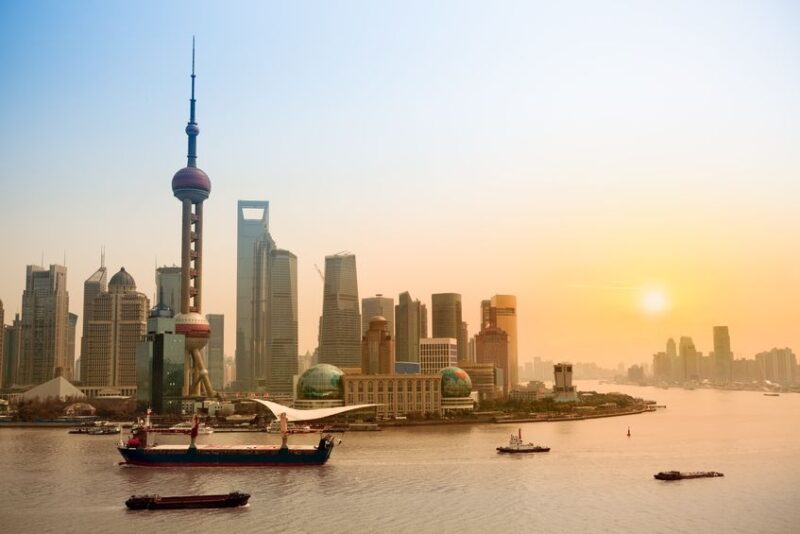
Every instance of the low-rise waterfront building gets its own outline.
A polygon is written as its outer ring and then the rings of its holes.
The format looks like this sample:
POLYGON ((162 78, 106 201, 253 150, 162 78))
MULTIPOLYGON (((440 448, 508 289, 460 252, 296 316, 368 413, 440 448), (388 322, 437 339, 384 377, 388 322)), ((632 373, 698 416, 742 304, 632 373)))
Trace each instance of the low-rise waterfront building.
POLYGON ((441 412, 444 414, 463 414, 472 412, 474 408, 474 401, 471 395, 472 391, 472 384, 470 376, 463 369, 454 366, 443 369, 440 373, 441 377, 441 412))
POLYGON ((411 416, 422 417, 431 415, 438 416, 454 412, 469 412, 473 410, 472 385, 469 375, 459 367, 448 367, 438 373, 426 374, 351 374, 329 364, 318 364, 307 371, 298 379, 294 408, 309 409, 367 404, 377 405, 360 411, 351 417, 361 416, 376 419, 393 419, 411 416))
POLYGON ((294 407, 300 409, 311 409, 335 407, 339 407, 344 405, 342 378, 344 374, 342 370, 330 364, 318 364, 305 371, 298 379, 295 394, 294 407))
POLYGON ((440 374, 405 375, 400 374, 384 375, 344 375, 343 379, 344 391, 344 405, 367 404, 379 404, 376 414, 378 418, 385 419, 407 416, 411 414, 423 416, 430 414, 440 415, 442 411, 441 404, 442 399, 440 374))
POLYGON ((532 402, 544 399, 549 396, 544 383, 540 381, 529 381, 526 385, 513 388, 510 394, 510 398, 513 400, 517 400, 527 402, 532 402))

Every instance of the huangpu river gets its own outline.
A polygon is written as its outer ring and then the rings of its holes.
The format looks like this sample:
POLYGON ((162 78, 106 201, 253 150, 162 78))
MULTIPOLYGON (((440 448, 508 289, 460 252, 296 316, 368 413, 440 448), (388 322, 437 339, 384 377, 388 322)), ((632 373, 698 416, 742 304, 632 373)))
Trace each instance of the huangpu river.
MULTIPOLYGON (((419 427, 345 434, 325 466, 288 468, 139 468, 118 466, 117 436, 68 435, 66 429, 0 428, 0 531, 7 533, 87 532, 136 533, 212 532, 217 533, 273 532, 286 533, 383 532, 395 533, 574 532, 677 533, 800 533, 800 393, 769 397, 757 392, 644 388, 580 382, 579 390, 620 391, 664 404, 668 408, 640 415, 581 421, 491 425, 419 427), (239 509, 128 512, 123 503, 130 495, 147 493, 174 494, 226 493, 235 489, 252 494, 249 506, 239 509), (550 453, 506 456, 495 452, 520 425, 524 439, 552 447, 550 453), (654 480, 653 473, 670 470, 719 470, 725 477, 667 482, 654 480)), ((227 443, 276 442, 278 435, 253 433, 201 435, 200 440, 227 443)), ((315 442, 312 436, 292 436, 296 442, 315 442)))

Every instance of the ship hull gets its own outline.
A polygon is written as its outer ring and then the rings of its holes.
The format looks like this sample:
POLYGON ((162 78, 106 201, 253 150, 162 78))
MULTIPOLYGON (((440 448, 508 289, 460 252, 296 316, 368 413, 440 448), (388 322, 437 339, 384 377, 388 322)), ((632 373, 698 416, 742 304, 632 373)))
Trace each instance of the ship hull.
POLYGON ((541 447, 533 449, 517 449, 505 447, 497 447, 496 450, 501 453, 517 454, 534 453, 541 453, 550 451, 550 447, 541 447))
POLYGON ((250 495, 236 492, 225 495, 176 496, 170 497, 162 497, 158 495, 151 495, 133 496, 125 502, 128 509, 137 510, 187 509, 212 508, 224 508, 237 507, 246 505, 249 499, 250 495))
POLYGON ((237 448, 205 446, 196 448, 176 447, 158 447, 146 448, 118 447, 126 465, 153 467, 269 467, 322 465, 328 460, 333 448, 332 442, 325 442, 324 446, 299 448, 263 447, 254 446, 237 448))
POLYGON ((690 472, 688 473, 671 471, 669 472, 661 472, 655 475, 654 478, 660 480, 669 481, 700 478, 715 478, 725 476, 721 473, 717 472, 690 472))

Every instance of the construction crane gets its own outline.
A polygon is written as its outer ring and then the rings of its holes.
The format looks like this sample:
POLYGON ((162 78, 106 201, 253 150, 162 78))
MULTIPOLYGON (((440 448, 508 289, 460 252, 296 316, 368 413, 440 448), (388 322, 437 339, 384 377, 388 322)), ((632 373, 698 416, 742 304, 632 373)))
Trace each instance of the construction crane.
POLYGON ((320 277, 324 284, 325 281, 325 278, 323 273, 317 265, 318 264, 314 264, 314 266, 320 277))

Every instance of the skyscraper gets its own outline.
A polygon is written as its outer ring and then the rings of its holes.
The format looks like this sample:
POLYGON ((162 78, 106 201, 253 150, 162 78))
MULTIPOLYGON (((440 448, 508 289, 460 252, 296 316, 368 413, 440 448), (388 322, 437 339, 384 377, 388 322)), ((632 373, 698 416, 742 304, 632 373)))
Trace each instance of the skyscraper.
POLYGON ((4 353, 2 387, 10 387, 16 384, 20 384, 20 372, 22 337, 22 323, 19 314, 15 314, 15 317, 11 325, 4 326, 4 353))
POLYGON ((577 401, 577 394, 576 387, 572 385, 572 379, 573 369, 570 363, 561 362, 554 365, 554 380, 553 393, 555 402, 572 402, 577 401))
POLYGON ((428 320, 428 309, 426 304, 420 302, 419 307, 419 334, 420 338, 425 338, 429 337, 428 320))
POLYGON ((447 367, 456 366, 458 362, 458 351, 457 340, 454 338, 437 338, 425 338, 420 340, 420 366, 421 374, 426 375, 436 374, 443 369, 447 367))
POLYGON ((495 326, 487 326, 480 331, 475 337, 476 353, 476 362, 482 364, 493 364, 497 371, 498 385, 502 386, 504 396, 508 396, 515 383, 511 381, 511 371, 509 368, 509 341, 507 333, 503 330, 495 326))
POLYGON ((187 166, 176 172, 172 180, 173 195, 182 202, 181 291, 181 302, 180 313, 175 316, 176 333, 185 335, 184 388, 184 396, 215 396, 201 352, 207 343, 210 332, 209 325, 202 313, 202 287, 203 203, 209 196, 211 188, 210 180, 206 173, 196 166, 197 155, 196 141, 199 131, 195 115, 195 99, 194 46, 193 42, 191 85, 190 118, 185 130, 188 137, 187 166))
POLYGON ((4 383, 5 357, 5 344, 4 339, 5 333, 4 312, 2 300, 0 300, 0 388, 2 388, 4 383))
POLYGON ((84 386, 93 386, 129 387, 137 385, 136 376, 136 347, 146 333, 149 304, 148 298, 136 290, 135 279, 123 268, 110 279, 107 292, 102 292, 94 298, 91 307, 91 316, 83 318, 87 325, 86 352, 81 358, 81 379, 84 386))
POLYGON ((137 400, 140 408, 151 408, 158 414, 166 413, 181 414, 184 386, 185 337, 175 333, 175 322, 173 310, 163 302, 163 291, 159 296, 159 302, 150 310, 147 322, 147 334, 136 346, 136 362, 137 400))
POLYGON ((668 338, 666 345, 666 358, 669 362, 670 376, 667 378, 672 381, 682 381, 684 374, 684 366, 682 361, 678 356, 677 349, 677 345, 673 338, 668 338))
POLYGON ((270 293, 271 271, 270 267, 272 252, 275 248, 275 244, 270 234, 267 233, 255 242, 253 265, 252 323, 252 362, 251 369, 252 379, 251 390, 254 386, 265 387, 268 379, 270 340, 270 293))
POLYGON ((269 232, 269 203, 265 201, 242 200, 237 203, 238 218, 237 223, 237 257, 236 346, 235 350, 236 372, 235 390, 254 390, 256 377, 256 362, 254 356, 254 345, 262 347, 261 351, 266 352, 266 330, 254 337, 254 324, 262 325, 266 320, 267 262, 272 241, 269 232))
POLYGON ((385 297, 380 293, 373 297, 367 297, 362 299, 362 337, 369 328, 370 320, 374 317, 379 316, 384 317, 387 321, 389 331, 394 337, 395 327, 395 308, 393 298, 385 297))
POLYGON ((173 266, 164 266, 156 268, 156 291, 162 304, 170 308, 174 314, 180 313, 182 295, 181 291, 182 285, 182 271, 181 267, 173 266))
POLYGON ((459 330, 458 343, 459 349, 460 347, 459 358, 461 360, 469 360, 469 337, 468 324, 464 321, 462 321, 459 330))
POLYGON ((674 340, 675 339, 670 338, 667 340, 666 347, 666 353, 669 358, 675 358, 677 357, 677 353, 676 344, 674 340))
POLYGON ((273 249, 270 255, 269 267, 268 334, 269 343, 267 355, 267 391, 272 394, 292 395, 293 391, 293 377, 298 371, 298 312, 297 257, 287 250, 273 249))
POLYGON ((389 328, 388 321, 383 316, 374 316, 370 319, 369 326, 362 339, 361 350, 361 374, 395 374, 395 351, 394 340, 389 328))
POLYGON ((789 347, 781 349, 775 348, 774 349, 756 354, 755 359, 761 375, 765 381, 766 380, 783 384, 790 384, 796 382, 797 364, 797 357, 789 347))
POLYGON ((207 314, 206 318, 209 323, 211 331, 208 344, 205 350, 208 367, 209 375, 213 388, 218 391, 224 390, 224 315, 220 314, 207 314))
POLYGON ((398 304, 395 308, 395 314, 396 324, 395 329, 396 357, 397 361, 408 362, 419 362, 419 340, 427 336, 426 324, 427 320, 426 307, 417 300, 413 300, 409 292, 404 292, 399 295, 398 304))
POLYGON ((655 379, 670 380, 672 376, 672 361, 666 352, 659 352, 653 355, 653 375, 655 379))
POLYGON ((486 299, 481 301, 481 323, 479 326, 479 330, 487 326, 496 326, 496 317, 493 311, 492 303, 490 299, 486 299))
POLYGON ((88 329, 88 318, 93 316, 92 305, 95 298, 101 293, 107 291, 107 270, 105 266, 105 254, 101 253, 101 266, 84 282, 83 301, 83 316, 81 337, 80 344, 80 356, 85 355, 87 348, 86 348, 88 329))
POLYGON ((68 363, 69 370, 68 371, 68 375, 74 379, 76 374, 75 363, 76 341, 78 315, 73 313, 68 313, 67 347, 66 352, 66 359, 68 363))
POLYGON ((518 370, 518 350, 517 327, 517 308, 516 297, 513 295, 498 295, 491 297, 491 314, 496 326, 504 331, 508 334, 508 363, 509 381, 512 387, 519 383, 518 370))
POLYGON ((467 348, 466 345, 466 339, 462 339, 462 310, 461 295, 456 293, 432 294, 432 338, 453 338, 458 340, 458 359, 466 359, 467 348))
POLYGON ((678 355, 679 359, 682 364, 681 380, 700 380, 700 359, 691 337, 680 337, 678 348, 679 350, 678 355))
POLYGON ((732 369, 733 355, 730 348, 730 340, 728 326, 715 326, 713 329, 715 370, 714 377, 717 382, 724 383, 729 383, 732 379, 732 369))
POLYGON ((23 293, 22 312, 22 341, 19 384, 41 384, 57 376, 63 375, 68 379, 73 378, 67 374, 70 367, 67 360, 68 324, 68 306, 69 298, 66 288, 66 267, 58 265, 51 265, 48 270, 38 266, 28 265, 26 271, 26 288, 23 293))
POLYGON ((341 367, 358 368, 361 363, 361 320, 359 308, 356 262, 355 254, 342 253, 326 257, 323 308, 320 326, 319 355, 319 362, 341 367))

